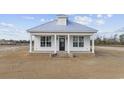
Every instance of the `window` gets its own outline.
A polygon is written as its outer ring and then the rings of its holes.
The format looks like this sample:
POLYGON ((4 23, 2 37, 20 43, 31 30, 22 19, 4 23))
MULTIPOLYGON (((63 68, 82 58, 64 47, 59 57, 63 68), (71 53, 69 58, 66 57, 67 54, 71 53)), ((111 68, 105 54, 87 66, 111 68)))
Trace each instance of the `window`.
POLYGON ((77 42, 78 40, 78 36, 74 36, 73 39, 73 41, 77 42))
POLYGON ((45 36, 41 36, 41 47, 45 47, 45 36))
POLYGON ((73 36, 73 47, 84 47, 84 37, 82 36, 73 36))
POLYGON ((73 36, 73 47, 78 47, 78 36, 73 36))
POLYGON ((84 47, 84 37, 83 36, 79 36, 79 47, 84 47))
POLYGON ((51 47, 51 36, 47 36, 46 39, 46 45, 47 47, 51 47))
POLYGON ((78 47, 78 42, 73 42, 73 47, 78 47))
POLYGON ((41 36, 41 47, 51 47, 51 36, 41 36))

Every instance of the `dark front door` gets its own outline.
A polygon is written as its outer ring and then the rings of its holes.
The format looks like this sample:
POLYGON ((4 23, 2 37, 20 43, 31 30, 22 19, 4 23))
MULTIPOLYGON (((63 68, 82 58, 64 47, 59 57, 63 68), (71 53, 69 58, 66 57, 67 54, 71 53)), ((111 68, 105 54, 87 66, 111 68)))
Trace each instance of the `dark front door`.
POLYGON ((64 38, 59 38, 59 50, 61 51, 65 51, 65 38, 63 37, 64 38))

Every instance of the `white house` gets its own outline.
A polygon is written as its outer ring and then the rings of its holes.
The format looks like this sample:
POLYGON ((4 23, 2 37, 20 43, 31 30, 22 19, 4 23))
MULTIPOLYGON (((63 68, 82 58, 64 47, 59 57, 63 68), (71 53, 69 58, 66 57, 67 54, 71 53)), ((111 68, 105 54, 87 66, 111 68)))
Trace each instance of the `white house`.
POLYGON ((68 53, 74 52, 79 53, 89 52, 94 53, 94 39, 93 35, 98 31, 94 29, 74 22, 71 22, 68 18, 68 16, 64 15, 57 15, 57 18, 54 20, 38 26, 32 28, 27 30, 28 33, 29 31, 30 37, 30 53, 57 53, 61 51, 64 51, 68 53), (32 44, 32 35, 34 38, 34 44, 32 44), (90 45, 90 38, 91 40, 92 38, 91 42, 92 41, 90 45))

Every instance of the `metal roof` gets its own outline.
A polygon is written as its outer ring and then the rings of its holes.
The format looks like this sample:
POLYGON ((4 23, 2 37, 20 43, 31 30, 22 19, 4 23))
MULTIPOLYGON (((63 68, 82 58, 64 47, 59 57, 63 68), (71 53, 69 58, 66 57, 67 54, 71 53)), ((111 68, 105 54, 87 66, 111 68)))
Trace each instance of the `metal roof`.
POLYGON ((75 33, 80 32, 87 32, 96 33, 97 31, 97 30, 87 26, 83 25, 82 25, 78 23, 67 20, 68 21, 67 24, 68 25, 57 25, 57 20, 53 20, 53 21, 48 22, 44 24, 37 26, 27 30, 27 32, 33 33, 36 32, 66 32, 64 33, 68 32, 66 33, 73 32, 77 32, 75 33))

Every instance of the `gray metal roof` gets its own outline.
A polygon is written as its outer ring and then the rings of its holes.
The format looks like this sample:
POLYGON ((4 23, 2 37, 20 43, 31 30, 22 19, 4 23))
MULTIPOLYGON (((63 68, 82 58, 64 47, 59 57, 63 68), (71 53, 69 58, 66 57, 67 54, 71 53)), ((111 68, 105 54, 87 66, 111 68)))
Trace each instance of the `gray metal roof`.
POLYGON ((27 31, 31 33, 38 32, 68 32, 66 33, 71 32, 77 32, 75 33, 80 32, 87 32, 96 33, 97 31, 97 30, 84 25, 78 24, 80 23, 73 22, 68 20, 68 21, 67 25, 57 25, 57 20, 53 20, 53 21, 48 22, 44 24, 37 26, 27 30, 27 31))

